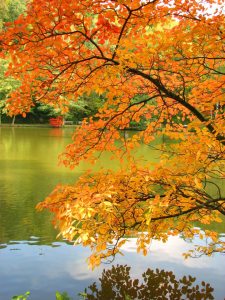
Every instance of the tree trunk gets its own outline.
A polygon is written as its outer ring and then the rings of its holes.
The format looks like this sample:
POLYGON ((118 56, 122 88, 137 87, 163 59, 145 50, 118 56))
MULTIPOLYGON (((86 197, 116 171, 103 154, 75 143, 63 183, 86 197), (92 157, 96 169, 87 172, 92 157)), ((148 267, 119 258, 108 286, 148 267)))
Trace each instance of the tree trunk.
POLYGON ((14 114, 12 121, 11 126, 14 126, 15 122, 15 120, 16 116, 14 114))

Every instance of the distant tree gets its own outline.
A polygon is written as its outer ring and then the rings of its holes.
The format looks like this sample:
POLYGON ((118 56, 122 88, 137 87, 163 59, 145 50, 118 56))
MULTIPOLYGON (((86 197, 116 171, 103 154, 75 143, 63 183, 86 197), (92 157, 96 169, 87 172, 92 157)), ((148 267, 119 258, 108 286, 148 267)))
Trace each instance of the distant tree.
POLYGON ((9 63, 7 60, 1 59, 0 60, 0 123, 1 125, 1 120, 2 114, 6 114, 8 113, 7 104, 6 100, 7 100, 8 95, 20 85, 20 82, 12 77, 6 77, 5 74, 6 71, 9 63))
POLYGON ((99 108, 103 105, 106 100, 106 98, 104 95, 100 95, 93 91, 89 94, 84 94, 80 96, 76 102, 72 101, 71 100, 68 106, 68 111, 65 116, 67 119, 72 120, 76 122, 81 121, 85 118, 89 118, 87 117, 93 116, 97 113, 99 108))
POLYGON ((17 19, 20 14, 24 13, 28 1, 24 0, 1 0, 0 3, 0 31, 3 27, 5 22, 12 22, 17 19))
POLYGON ((0 31, 1 31, 3 27, 3 23, 6 18, 7 18, 8 14, 8 4, 6 0, 1 0, 0 3, 0 31))

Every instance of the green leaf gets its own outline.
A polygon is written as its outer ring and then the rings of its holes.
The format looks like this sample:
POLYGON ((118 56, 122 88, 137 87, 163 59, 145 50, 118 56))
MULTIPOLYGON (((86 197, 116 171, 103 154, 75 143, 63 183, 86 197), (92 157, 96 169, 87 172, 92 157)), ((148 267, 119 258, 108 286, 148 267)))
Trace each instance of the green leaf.
POLYGON ((57 291, 56 292, 56 300, 72 300, 66 292, 61 293, 57 291))

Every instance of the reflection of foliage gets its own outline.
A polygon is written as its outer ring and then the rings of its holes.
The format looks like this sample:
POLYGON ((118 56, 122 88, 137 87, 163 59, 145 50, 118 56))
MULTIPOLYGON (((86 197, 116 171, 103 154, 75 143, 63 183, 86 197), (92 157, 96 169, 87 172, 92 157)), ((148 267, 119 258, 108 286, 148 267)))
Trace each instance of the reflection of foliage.
MULTIPOLYGON (((215 299, 212 293, 214 289, 208 283, 202 282, 200 287, 199 285, 194 286, 195 278, 189 275, 188 277, 184 276, 180 279, 176 279, 175 275, 170 271, 156 269, 156 270, 147 269, 147 271, 142 274, 143 280, 140 284, 138 279, 133 280, 130 276, 130 270, 131 268, 126 265, 119 265, 115 266, 112 266, 111 270, 103 270, 102 277, 99 278, 101 285, 99 289, 95 281, 89 288, 89 292, 86 288, 83 293, 79 293, 80 299, 87 300, 162 300, 166 300, 170 299, 175 300, 189 299, 190 300, 206 300, 215 299)), ((57 300, 73 300, 66 292, 61 293, 57 291, 55 295, 57 300)), ((15 296, 10 300, 26 300, 29 296, 31 292, 27 292, 22 295, 15 296)))
POLYGON ((190 276, 177 279, 172 272, 157 269, 155 270, 148 269, 142 274, 143 282, 139 282, 138 278, 133 280, 130 276, 130 268, 126 265, 119 265, 113 266, 111 270, 104 270, 100 279, 100 288, 98 288, 96 282, 89 286, 90 291, 85 290, 86 294, 87 300, 116 300, 133 299, 150 300, 159 299, 163 300, 172 299, 193 299, 197 300, 204 299, 214 299, 213 294, 212 296, 213 288, 208 283, 202 282, 201 286, 197 285, 193 285, 196 279, 196 278, 190 276))

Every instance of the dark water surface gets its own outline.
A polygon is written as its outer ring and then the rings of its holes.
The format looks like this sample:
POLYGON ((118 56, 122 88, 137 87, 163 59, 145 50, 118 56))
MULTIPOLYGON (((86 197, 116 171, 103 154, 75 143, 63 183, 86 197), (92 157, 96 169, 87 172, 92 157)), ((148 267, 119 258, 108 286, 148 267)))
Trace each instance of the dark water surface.
MULTIPOLYGON (((57 165, 57 156, 70 141, 72 129, 24 128, 0 128, 0 300, 9 300, 13 295, 23 293, 27 290, 31 291, 31 300, 53 300, 55 291, 67 291, 75 300, 80 298, 76 295, 100 277, 103 268, 110 268, 110 265, 103 265, 94 271, 88 269, 86 262, 89 250, 81 247, 74 247, 65 241, 56 238, 57 233, 50 223, 51 217, 47 212, 39 213, 35 211, 35 205, 51 192, 56 184, 73 182, 89 167, 83 163, 73 172, 57 165)), ((153 242, 151 246, 151 252, 145 257, 135 252, 136 239, 131 239, 130 243, 124 247, 125 256, 117 257, 114 264, 126 264, 131 266, 131 276, 138 278, 147 268, 171 270, 178 276, 191 275, 197 278, 196 282, 207 281, 215 289, 214 293, 215 299, 225 299, 225 256, 216 253, 213 257, 183 260, 182 253, 191 248, 191 244, 177 237, 173 237, 165 244, 153 242)), ((142 151, 144 155, 153 160, 157 159, 156 153, 150 152, 147 147, 143 147, 142 151)), ((100 164, 108 167, 116 163, 109 161, 109 156, 105 155, 101 160, 100 164)), ((219 224, 216 228, 222 235, 225 231, 224 224, 219 224)))

